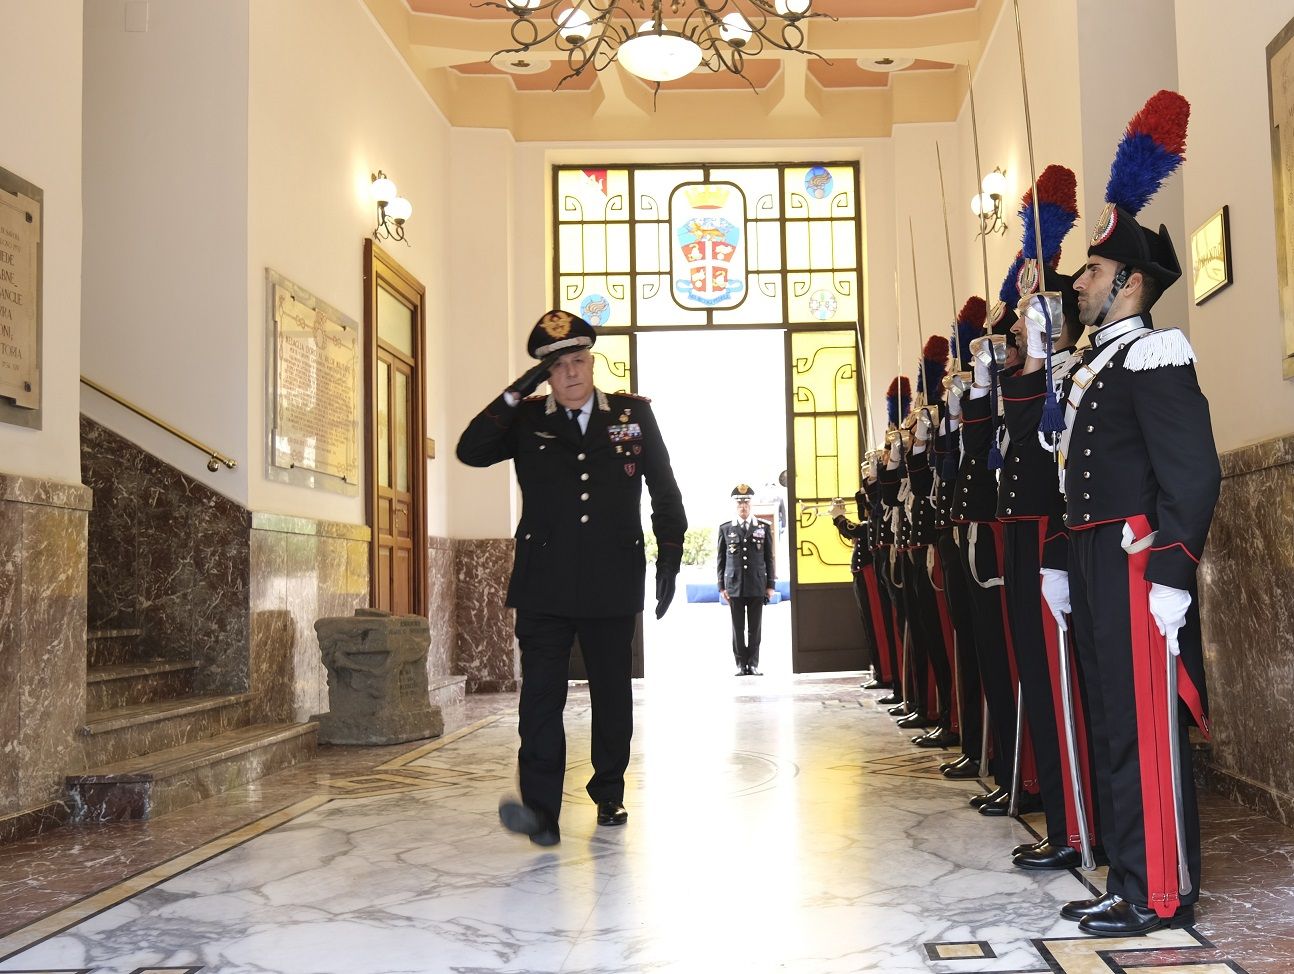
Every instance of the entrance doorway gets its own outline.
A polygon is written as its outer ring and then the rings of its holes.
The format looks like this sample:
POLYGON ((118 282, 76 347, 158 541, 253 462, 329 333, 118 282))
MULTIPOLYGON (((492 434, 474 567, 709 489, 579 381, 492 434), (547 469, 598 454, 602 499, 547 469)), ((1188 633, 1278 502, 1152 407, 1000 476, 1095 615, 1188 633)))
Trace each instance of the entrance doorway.
MULTIPOLYGON (((727 330, 720 332, 700 331, 638 332, 636 350, 637 389, 650 399, 668 448, 688 516, 689 531, 674 604, 663 620, 654 619, 654 572, 649 566, 644 620, 645 668, 648 677, 731 680, 734 672, 729 608, 717 597, 715 540, 720 525, 736 515, 730 493, 737 483, 747 483, 757 491, 752 513, 769 521, 769 531, 775 539, 775 572, 784 589, 790 578, 788 506, 783 474, 787 467, 785 332, 781 329, 727 330)), ((790 604, 777 601, 765 607, 759 667, 767 678, 789 677, 792 671, 790 604)), ((644 524, 649 524, 649 504, 644 496, 644 524)))

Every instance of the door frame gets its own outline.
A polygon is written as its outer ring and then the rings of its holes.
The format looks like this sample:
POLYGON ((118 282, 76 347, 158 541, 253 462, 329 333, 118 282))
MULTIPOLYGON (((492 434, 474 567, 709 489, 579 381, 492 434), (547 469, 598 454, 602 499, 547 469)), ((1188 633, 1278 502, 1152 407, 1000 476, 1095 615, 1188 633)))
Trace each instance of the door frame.
POLYGON ((378 577, 378 531, 377 438, 375 428, 375 401, 378 340, 376 314, 379 287, 384 285, 414 307, 416 313, 413 338, 414 354, 410 431, 411 453, 410 491, 412 495, 413 579, 411 612, 425 617, 428 613, 427 582, 428 537, 427 531, 426 410, 426 288, 371 238, 365 238, 363 252, 365 389, 364 394, 365 450, 365 520, 372 533, 369 554, 369 605, 376 605, 378 577))

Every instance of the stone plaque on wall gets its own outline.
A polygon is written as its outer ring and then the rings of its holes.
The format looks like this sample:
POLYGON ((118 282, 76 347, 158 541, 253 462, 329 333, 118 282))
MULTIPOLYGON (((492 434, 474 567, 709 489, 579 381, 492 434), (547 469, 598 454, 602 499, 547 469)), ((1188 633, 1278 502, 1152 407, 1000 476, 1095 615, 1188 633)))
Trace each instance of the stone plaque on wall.
POLYGON ((41 203, 43 195, 40 190, 11 173, 0 169, 0 420, 39 429, 41 334, 41 203))
POLYGON ((267 278, 270 381, 267 414, 269 426, 269 474, 272 479, 353 495, 360 490, 359 442, 361 346, 356 322, 270 269, 267 278))

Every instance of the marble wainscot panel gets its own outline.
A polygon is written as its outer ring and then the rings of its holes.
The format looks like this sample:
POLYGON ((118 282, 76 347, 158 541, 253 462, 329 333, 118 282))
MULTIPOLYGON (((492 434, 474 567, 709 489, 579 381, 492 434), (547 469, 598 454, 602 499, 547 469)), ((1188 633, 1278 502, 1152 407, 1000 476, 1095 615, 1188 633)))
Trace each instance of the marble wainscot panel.
POLYGON ((457 581, 452 540, 434 536, 428 538, 428 618, 431 640, 427 658, 428 683, 431 704, 440 708, 446 731, 452 731, 464 723, 466 677, 456 674, 454 667, 457 627, 456 619, 457 581))
POLYGON ((1287 825, 1294 824, 1294 740, 1290 733, 1290 715, 1294 708, 1294 435, 1234 450, 1222 456, 1223 485, 1199 575, 1204 646, 1214 739, 1200 764, 1199 775, 1206 785, 1287 825))
POLYGON ((517 688, 519 661, 514 632, 514 612, 505 605, 507 588, 513 562, 514 539, 455 539, 453 544, 457 591, 456 616, 457 633, 454 666, 457 672, 467 676, 467 692, 510 692, 517 688))
POLYGON ((131 625, 139 628, 135 652, 138 660, 191 659, 199 663, 193 684, 196 693, 236 693, 248 688, 248 617, 250 512, 83 415, 81 422, 82 475, 96 500, 91 522, 89 567, 92 626, 118 629, 131 625))
POLYGON ((79 769, 80 754, 76 733, 85 718, 87 514, 93 497, 86 487, 0 473, 0 742, 0 841, 16 838, 67 819, 61 799, 63 776, 79 769))
POLYGON ((369 603, 369 543, 372 531, 366 526, 263 513, 252 515, 250 600, 251 630, 251 687, 254 694, 253 719, 257 721, 307 721, 314 714, 328 711, 327 675, 313 626, 320 617, 348 616, 369 603))

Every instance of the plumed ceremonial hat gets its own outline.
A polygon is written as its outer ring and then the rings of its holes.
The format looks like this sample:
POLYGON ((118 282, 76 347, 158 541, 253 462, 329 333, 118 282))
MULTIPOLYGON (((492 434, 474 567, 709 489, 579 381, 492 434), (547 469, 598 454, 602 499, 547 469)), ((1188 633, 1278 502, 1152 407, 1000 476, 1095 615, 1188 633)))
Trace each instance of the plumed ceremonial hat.
POLYGON ((583 318, 560 309, 553 309, 541 316, 532 329, 527 344, 527 351, 532 358, 542 359, 554 353, 569 351, 590 347, 596 342, 597 331, 583 318))
POLYGON ((1038 221, 1041 225, 1043 269, 1040 282, 1037 261, 1039 252, 1031 190, 1026 193, 1019 215, 1024 226, 1021 251, 1014 265, 1016 269, 1015 289, 1020 299, 1040 290, 1059 291, 1063 294, 1067 287, 1073 300, 1072 281, 1056 272, 1064 239, 1078 219, 1075 174, 1066 167, 1054 164, 1047 167, 1038 179, 1038 221))
POLYGON ((903 419, 909 412, 911 405, 911 382, 906 376, 896 376, 892 381, 887 392, 886 400, 888 420, 893 426, 898 427, 903 419))
POLYGON ((985 300, 976 294, 968 298, 958 313, 952 349, 954 355, 964 366, 970 361, 970 342, 984 334, 987 309, 985 300))
POLYGON ((936 402, 943 394, 943 380, 947 372, 947 361, 949 349, 949 341, 941 336, 933 334, 926 342, 922 351, 922 360, 918 377, 920 391, 925 394, 927 402, 936 402))
POLYGON ((1135 216, 1149 203, 1164 181, 1183 163, 1190 104, 1177 92, 1162 90, 1152 96, 1131 120, 1116 151, 1106 189, 1106 205, 1095 224, 1088 250, 1089 256, 1099 256, 1125 264, 1154 278, 1164 290, 1181 276, 1181 267, 1165 225, 1154 231, 1139 224, 1135 216))

